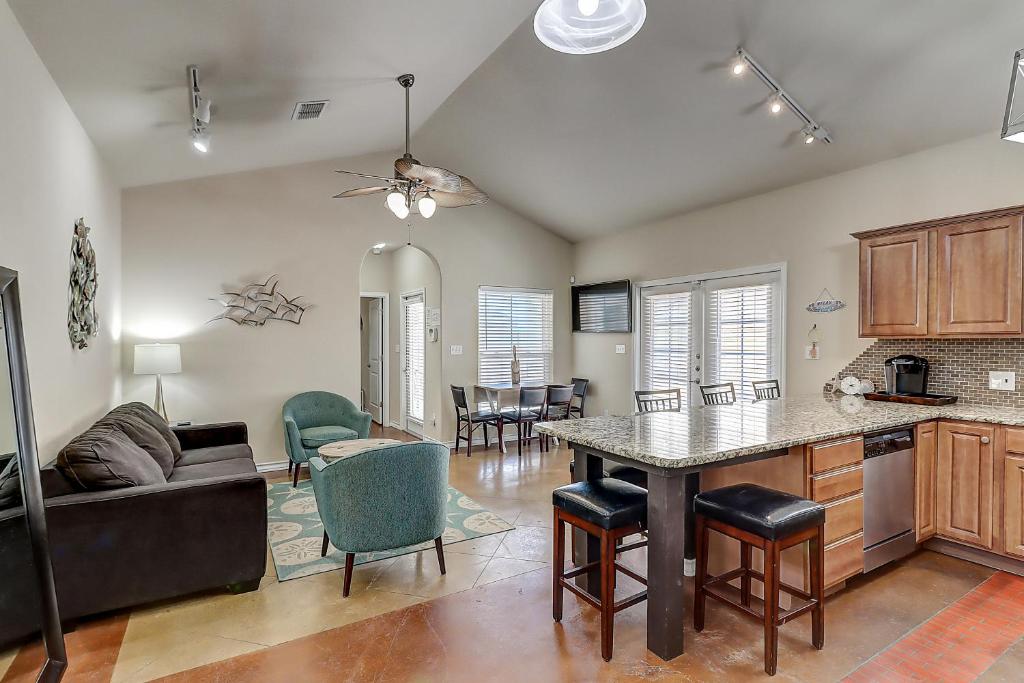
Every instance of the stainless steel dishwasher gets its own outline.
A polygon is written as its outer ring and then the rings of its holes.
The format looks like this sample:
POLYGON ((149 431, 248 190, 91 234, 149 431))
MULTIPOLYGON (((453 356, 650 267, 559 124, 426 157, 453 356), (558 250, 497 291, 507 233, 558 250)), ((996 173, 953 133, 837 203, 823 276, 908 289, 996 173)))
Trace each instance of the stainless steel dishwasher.
POLYGON ((864 572, 869 571, 912 552, 916 546, 914 522, 915 477, 913 428, 899 428, 865 435, 864 441, 863 485, 864 507, 864 572))

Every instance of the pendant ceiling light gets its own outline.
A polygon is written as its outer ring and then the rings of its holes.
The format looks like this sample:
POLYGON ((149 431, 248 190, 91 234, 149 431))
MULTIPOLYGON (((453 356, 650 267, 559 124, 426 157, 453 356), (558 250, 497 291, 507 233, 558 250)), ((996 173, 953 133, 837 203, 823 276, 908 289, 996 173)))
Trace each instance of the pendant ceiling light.
POLYGON ((644 0, 544 0, 535 14, 534 27, 538 39, 547 46, 557 51, 570 54, 594 54, 612 49, 631 39, 642 27, 646 18, 646 6, 644 0))

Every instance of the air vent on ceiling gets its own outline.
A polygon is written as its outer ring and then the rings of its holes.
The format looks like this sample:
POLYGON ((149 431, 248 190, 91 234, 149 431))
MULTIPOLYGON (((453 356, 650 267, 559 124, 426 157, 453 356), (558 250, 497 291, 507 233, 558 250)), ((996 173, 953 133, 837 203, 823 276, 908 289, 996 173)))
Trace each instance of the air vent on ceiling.
POLYGON ((320 118, 329 104, 329 100, 320 100, 318 101, 311 101, 297 102, 292 112, 291 120, 301 121, 302 120, 312 120, 320 118))

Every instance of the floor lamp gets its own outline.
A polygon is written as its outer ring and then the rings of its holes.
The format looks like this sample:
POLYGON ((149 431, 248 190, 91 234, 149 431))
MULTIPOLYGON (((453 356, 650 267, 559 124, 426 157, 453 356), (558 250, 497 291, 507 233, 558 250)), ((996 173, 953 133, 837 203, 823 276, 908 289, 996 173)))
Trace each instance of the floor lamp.
POLYGON ((135 345, 134 366, 134 375, 156 375, 156 393, 153 407, 166 421, 168 418, 164 398, 162 383, 162 374, 176 374, 181 372, 180 346, 176 344, 168 344, 154 343, 135 345))

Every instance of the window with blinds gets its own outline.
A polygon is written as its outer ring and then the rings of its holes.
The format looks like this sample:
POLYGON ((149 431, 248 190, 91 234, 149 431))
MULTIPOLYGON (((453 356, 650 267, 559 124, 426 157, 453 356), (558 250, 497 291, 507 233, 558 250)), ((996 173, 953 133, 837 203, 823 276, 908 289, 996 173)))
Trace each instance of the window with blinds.
POLYGON ((693 339, 692 292, 687 288, 682 290, 658 292, 657 288, 642 294, 641 327, 640 388, 648 390, 681 388, 682 392, 682 403, 686 405, 690 378, 693 339))
POLYGON ((483 384, 512 382, 511 363, 515 346, 520 364, 521 383, 538 385, 550 382, 552 374, 553 352, 553 295, 551 290, 520 289, 497 287, 480 287, 478 295, 478 381, 483 384))
POLYGON ((403 295, 404 324, 403 335, 405 342, 404 365, 404 379, 405 413, 407 418, 422 423, 424 416, 425 337, 425 310, 423 294, 403 295))
POLYGON ((752 381, 779 378, 778 355, 780 351, 777 336, 777 282, 774 277, 768 283, 731 287, 723 286, 709 290, 706 295, 705 319, 706 353, 706 384, 733 382, 738 400, 754 400, 752 381))

